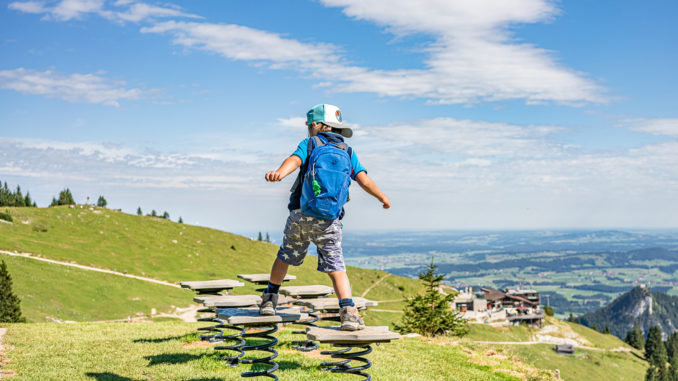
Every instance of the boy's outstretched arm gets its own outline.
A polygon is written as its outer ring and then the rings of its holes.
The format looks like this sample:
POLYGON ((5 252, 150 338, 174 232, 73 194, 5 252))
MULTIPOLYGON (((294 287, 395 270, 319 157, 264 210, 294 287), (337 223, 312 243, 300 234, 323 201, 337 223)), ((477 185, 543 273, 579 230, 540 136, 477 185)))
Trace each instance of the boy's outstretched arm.
POLYGON ((280 181, 301 166, 302 162, 300 158, 296 155, 292 155, 285 160, 277 170, 267 172, 265 176, 266 181, 273 182, 280 181))
POLYGON ((362 171, 357 174, 355 179, 361 187, 363 189, 368 193, 378 199, 383 204, 383 208, 386 209, 390 208, 390 199, 381 191, 373 180, 368 176, 366 172, 362 171))

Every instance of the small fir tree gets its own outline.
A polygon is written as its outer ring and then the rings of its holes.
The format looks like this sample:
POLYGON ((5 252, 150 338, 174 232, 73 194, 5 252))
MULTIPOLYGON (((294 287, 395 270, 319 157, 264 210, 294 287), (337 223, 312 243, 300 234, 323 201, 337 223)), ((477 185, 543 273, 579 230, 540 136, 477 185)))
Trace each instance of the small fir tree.
POLYGON ((104 209, 107 205, 107 202, 104 196, 100 195, 97 201, 97 206, 100 207, 104 207, 104 209))
POLYGON ((165 210, 162 216, 163 219, 168 219, 166 220, 170 219, 170 216, 168 212, 166 211, 165 210))
POLYGON ((12 280, 4 260, 0 262, 0 323, 4 322, 9 323, 17 323, 26 321, 21 312, 20 305, 20 299, 12 292, 12 280))
POLYGON ((270 237, 268 232, 267 231, 265 241, 269 243, 271 242, 270 237))
POLYGON ((458 313, 451 308, 450 304, 454 299, 456 295, 454 292, 444 296, 439 290, 440 284, 444 276, 436 273, 437 266, 431 261, 426 270, 419 275, 419 279, 423 281, 425 285, 425 293, 408 299, 401 322, 394 325, 395 330, 404 333, 415 332, 427 336, 434 336, 448 334, 459 336, 465 335, 468 331, 466 320, 460 317, 458 313))
POLYGON ((261 232, 258 232, 258 236, 257 240, 260 241, 264 240, 263 239, 262 234, 261 232))
POLYGON ((605 334, 609 334, 611 333, 608 325, 606 325, 603 330, 602 333, 605 334))
POLYGON ((153 209, 151 213, 151 216, 154 217, 158 217, 157 212, 153 209))
POLYGON ((142 208, 141 210, 140 205, 137 209, 136 214, 140 216, 143 215, 142 208))
POLYGON ((74 200, 71 192, 69 188, 66 188, 59 193, 58 205, 75 205, 75 201, 74 200))
POLYGON ((183 224, 184 223, 182 218, 180 215, 178 222, 179 224, 183 224))
POLYGON ((552 306, 545 306, 544 309, 544 313, 548 316, 554 316, 554 310, 552 306))
POLYGON ((635 348, 640 350, 644 350, 645 344, 645 339, 644 335, 642 331, 639 327, 636 320, 635 322, 634 320, 634 326, 632 332, 630 345, 635 348))

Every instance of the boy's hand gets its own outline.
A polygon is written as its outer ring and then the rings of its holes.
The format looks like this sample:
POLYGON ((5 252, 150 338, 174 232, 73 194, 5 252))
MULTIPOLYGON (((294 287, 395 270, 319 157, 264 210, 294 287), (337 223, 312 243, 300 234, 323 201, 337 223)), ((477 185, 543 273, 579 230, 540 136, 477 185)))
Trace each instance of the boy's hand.
POLYGON ((383 204, 383 208, 385 209, 389 209, 391 205, 389 197, 384 194, 380 200, 383 204))
POLYGON ((273 182, 281 181, 283 178, 282 174, 278 171, 270 171, 266 173, 265 177, 266 181, 273 182))

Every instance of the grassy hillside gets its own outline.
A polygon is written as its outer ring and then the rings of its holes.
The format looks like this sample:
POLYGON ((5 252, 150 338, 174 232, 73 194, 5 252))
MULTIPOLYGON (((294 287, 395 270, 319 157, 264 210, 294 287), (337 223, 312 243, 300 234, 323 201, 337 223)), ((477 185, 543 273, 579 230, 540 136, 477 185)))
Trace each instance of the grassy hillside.
MULTIPOLYGON (((230 369, 211 357, 214 349, 202 342, 197 342, 194 334, 197 324, 178 322, 156 323, 89 323, 58 325, 50 324, 10 325, 4 340, 8 362, 3 371, 16 376, 12 380, 33 380, 37 374, 45 380, 240 380, 240 372, 250 368, 249 364, 230 369)), ((548 371, 539 370, 505 354, 484 349, 477 350, 446 340, 431 341, 419 338, 409 338, 374 347, 374 351, 368 357, 374 364, 369 373, 377 380, 444 380, 479 381, 554 380, 548 371)), ((278 362, 281 368, 276 374, 283 380, 348 380, 357 378, 349 375, 338 375, 319 371, 319 363, 329 359, 318 352, 302 353, 290 348, 290 341, 299 337, 290 333, 294 329, 286 328, 275 335, 280 341, 278 362)))
POLYGON ((149 315, 153 307, 159 312, 171 311, 171 306, 186 306, 193 296, 191 291, 103 273, 95 272, 18 257, 0 255, 7 264, 9 272, 13 275, 14 291, 22 298, 21 307, 29 322, 42 322, 54 320, 69 321, 82 321, 123 319, 129 316, 135 317, 139 313, 149 315))
MULTIPOLYGON (((78 206, 74 209, 67 207, 41 208, 2 208, 13 216, 14 224, 0 224, 0 249, 31 253, 42 257, 128 273, 176 283, 185 280, 235 278, 238 273, 268 272, 277 252, 277 246, 269 243, 253 241, 245 237, 208 228, 180 224, 159 218, 131 215, 109 209, 78 206)), ((382 277, 388 276, 365 296, 371 299, 389 301, 380 305, 379 309, 394 311, 401 309, 402 299, 416 292, 420 286, 418 281, 381 272, 350 267, 348 271, 355 295, 360 295, 382 277)), ((301 267, 291 267, 290 273, 298 276, 294 284, 330 284, 328 277, 315 270, 318 261, 310 255, 301 267)), ((370 311, 366 315, 367 323, 381 324, 400 318, 397 312, 370 311)), ((12 275, 18 284, 25 284, 34 274, 14 271, 12 275)), ((62 283, 45 278, 45 283, 68 293, 73 284, 65 288, 62 283)), ((102 277, 90 282, 97 287, 115 287, 102 277)), ((254 287, 249 285, 236 291, 242 293, 252 292, 254 287)), ((26 290, 19 289, 19 296, 28 300, 26 290)), ((62 317, 69 320, 91 320, 82 317, 62 317)), ((78 306, 72 306, 75 311, 85 309, 78 306)), ((184 305, 188 305, 191 299, 187 296, 184 305)))
POLYGON ((648 365, 643 359, 643 354, 629 346, 617 337, 609 334, 603 334, 578 324, 547 318, 544 329, 540 330, 520 326, 516 327, 493 327, 485 325, 472 324, 469 335, 462 341, 477 345, 481 349, 489 344, 478 344, 474 342, 513 342, 517 344, 492 344, 488 347, 503 349, 507 353, 520 359, 524 362, 541 369, 559 370, 562 378, 569 381, 590 380, 630 381, 643 379, 648 365), (554 344, 518 344, 520 343, 540 341, 539 335, 549 335, 548 340, 566 339, 575 340, 582 346, 576 349, 574 357, 558 354, 553 351, 554 344))

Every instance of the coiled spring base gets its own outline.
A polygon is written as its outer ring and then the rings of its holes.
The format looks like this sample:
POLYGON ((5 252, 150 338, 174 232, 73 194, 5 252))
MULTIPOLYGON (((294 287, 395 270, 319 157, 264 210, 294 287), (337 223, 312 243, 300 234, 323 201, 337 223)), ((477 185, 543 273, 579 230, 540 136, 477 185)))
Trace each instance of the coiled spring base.
POLYGON ((272 378, 278 380, 277 376, 273 374, 279 367, 278 363, 273 361, 278 355, 277 351, 273 348, 278 342, 277 338, 271 335, 279 330, 277 324, 273 324, 271 325, 259 325, 251 327, 257 331, 244 333, 241 337, 245 339, 249 338, 270 340, 270 342, 254 345, 245 345, 240 348, 244 351, 259 351, 272 353, 270 356, 262 358, 243 358, 239 361, 244 364, 265 364, 271 367, 261 371, 252 371, 240 373, 242 377, 256 377, 260 376, 272 378))
MULTIPOLYGON (((304 352, 309 352, 319 348, 319 344, 311 340, 298 340, 296 341, 292 341, 293 347, 298 350, 304 352)), ((314 311, 309 311, 311 312, 307 312, 310 318, 308 320, 301 322, 294 322, 300 325, 316 327, 314 323, 321 319, 314 311)), ((301 334, 305 335, 307 331, 294 331, 291 333, 297 334, 301 334)))
POLYGON ((372 347, 369 345, 354 345, 352 346, 340 344, 333 344, 334 347, 342 347, 345 349, 341 349, 332 351, 322 351, 321 354, 330 356, 335 359, 345 359, 341 361, 331 362, 325 362, 321 363, 322 369, 324 371, 329 371, 333 373, 345 373, 359 375, 364 377, 364 380, 371 380, 371 376, 364 371, 372 366, 372 362, 362 356, 367 355, 372 352, 372 347), (355 366, 350 362, 355 361, 364 363, 363 365, 355 366), (350 352, 353 350, 358 350, 355 352, 350 352))

